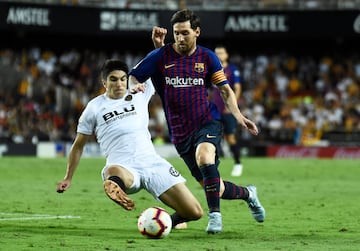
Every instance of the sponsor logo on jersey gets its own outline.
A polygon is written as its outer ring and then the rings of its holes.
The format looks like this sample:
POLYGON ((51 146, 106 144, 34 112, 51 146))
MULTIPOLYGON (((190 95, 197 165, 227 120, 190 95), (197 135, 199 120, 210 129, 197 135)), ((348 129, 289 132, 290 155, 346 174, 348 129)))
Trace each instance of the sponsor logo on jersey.
POLYGON ((164 68, 167 69, 175 66, 175 64, 171 64, 167 65, 164 65, 164 68))
POLYGON ((129 107, 125 107, 122 109, 116 110, 109 112, 106 113, 102 116, 105 122, 108 123, 118 119, 123 119, 121 118, 127 117, 131 115, 135 115, 136 113, 134 105, 130 105, 129 107))
POLYGON ((178 77, 173 78, 169 77, 165 77, 165 81, 167 85, 170 85, 176 88, 179 87, 187 87, 200 85, 204 85, 204 79, 200 78, 190 78, 192 77, 183 78, 176 76, 178 77))
POLYGON ((216 138, 216 136, 215 135, 211 135, 207 134, 206 137, 207 138, 216 138))

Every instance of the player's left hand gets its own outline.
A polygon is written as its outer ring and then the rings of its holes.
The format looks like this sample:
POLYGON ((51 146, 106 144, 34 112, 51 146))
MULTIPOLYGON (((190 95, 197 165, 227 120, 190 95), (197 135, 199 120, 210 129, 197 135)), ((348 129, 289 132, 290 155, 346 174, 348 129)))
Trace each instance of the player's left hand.
POLYGON ((243 123, 242 126, 248 130, 249 130, 250 133, 256 136, 259 132, 257 127, 255 123, 252 121, 244 117, 243 119, 243 123))

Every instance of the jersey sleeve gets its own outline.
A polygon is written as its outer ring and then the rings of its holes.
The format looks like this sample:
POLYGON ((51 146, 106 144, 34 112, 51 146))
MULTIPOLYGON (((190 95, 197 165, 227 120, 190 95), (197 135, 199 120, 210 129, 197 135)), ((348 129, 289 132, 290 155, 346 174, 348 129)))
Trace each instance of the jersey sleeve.
POLYGON ((240 76, 240 71, 237 66, 232 64, 231 67, 233 75, 233 82, 235 83, 239 83, 241 84, 242 83, 241 74, 240 76))
POLYGON ((96 119, 94 115, 92 115, 97 113, 93 111, 93 107, 94 107, 90 101, 82 113, 79 119, 77 128, 77 132, 80 133, 87 135, 92 135, 94 131, 96 119))
POLYGON ((152 79, 147 79, 145 82, 146 87, 145 90, 145 95, 148 102, 149 102, 151 98, 155 93, 154 85, 153 84, 151 80, 152 79))
POLYGON ((161 52, 162 48, 159 48, 154 50, 147 54, 145 58, 143 59, 130 70, 129 75, 130 75, 134 76, 140 83, 146 82, 145 81, 155 75, 157 68, 156 66, 158 61, 161 56, 161 52))
POLYGON ((211 82, 215 85, 220 86, 228 83, 227 79, 222 67, 221 63, 219 59, 215 53, 209 50, 209 57, 210 65, 209 63, 210 68, 209 69, 212 74, 211 77, 211 82))

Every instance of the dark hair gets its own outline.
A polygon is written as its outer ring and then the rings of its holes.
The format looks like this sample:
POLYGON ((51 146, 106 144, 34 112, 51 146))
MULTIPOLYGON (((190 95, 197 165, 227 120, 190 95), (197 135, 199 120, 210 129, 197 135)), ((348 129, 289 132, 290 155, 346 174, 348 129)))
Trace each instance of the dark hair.
POLYGON ((170 21, 172 26, 176 23, 190 21, 191 28, 194 30, 198 27, 200 27, 200 18, 196 15, 195 15, 193 11, 186 9, 178 11, 177 11, 172 17, 170 21))
POLYGON ((127 75, 129 70, 127 64, 119 60, 115 59, 109 59, 105 61, 101 69, 101 77, 104 81, 106 79, 109 73, 115 70, 119 70, 124 71, 127 75))

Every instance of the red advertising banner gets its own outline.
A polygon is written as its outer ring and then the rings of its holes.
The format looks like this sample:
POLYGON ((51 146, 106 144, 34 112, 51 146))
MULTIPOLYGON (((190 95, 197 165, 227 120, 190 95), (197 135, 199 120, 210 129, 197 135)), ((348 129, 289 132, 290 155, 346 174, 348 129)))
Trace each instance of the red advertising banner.
POLYGON ((284 158, 326 158, 349 159, 360 159, 360 147, 311 147, 289 146, 280 145, 278 146, 267 146, 267 157, 284 158))

